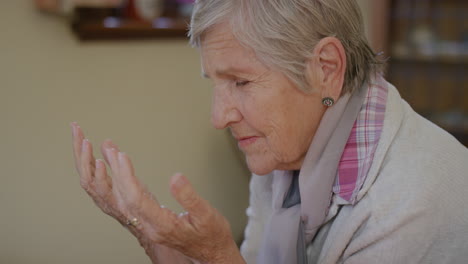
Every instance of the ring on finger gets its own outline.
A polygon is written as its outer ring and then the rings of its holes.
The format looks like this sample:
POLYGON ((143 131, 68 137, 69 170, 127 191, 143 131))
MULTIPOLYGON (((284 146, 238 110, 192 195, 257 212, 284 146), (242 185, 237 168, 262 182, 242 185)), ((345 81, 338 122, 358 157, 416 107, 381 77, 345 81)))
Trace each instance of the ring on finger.
POLYGON ((137 227, 139 224, 139 222, 137 218, 130 218, 132 219, 128 219, 126 222, 127 225, 130 226, 137 227))

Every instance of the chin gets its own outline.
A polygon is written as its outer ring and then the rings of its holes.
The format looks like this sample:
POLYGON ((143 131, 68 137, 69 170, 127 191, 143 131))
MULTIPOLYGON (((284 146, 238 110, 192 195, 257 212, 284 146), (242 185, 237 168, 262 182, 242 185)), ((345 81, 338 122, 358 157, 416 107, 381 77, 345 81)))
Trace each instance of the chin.
POLYGON ((273 162, 269 162, 265 160, 260 160, 252 159, 248 157, 246 157, 247 163, 247 165, 249 169, 253 174, 260 175, 265 175, 269 174, 273 171, 275 170, 275 165, 274 167, 273 162))

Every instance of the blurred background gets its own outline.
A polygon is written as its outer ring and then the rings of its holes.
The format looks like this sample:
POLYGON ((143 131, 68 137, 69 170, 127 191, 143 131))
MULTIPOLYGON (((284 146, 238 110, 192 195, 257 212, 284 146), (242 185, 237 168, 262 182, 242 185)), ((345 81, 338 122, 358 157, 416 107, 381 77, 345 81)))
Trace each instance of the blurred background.
MULTIPOLYGON (((200 77, 199 55, 187 43, 185 31, 192 4, 190 0, 61 0, 18 0, 0 2, 0 118, 1 122, 0 143, 0 264, 35 263, 150 263, 134 238, 114 220, 100 212, 80 188, 78 176, 75 172, 72 158, 70 122, 77 121, 95 146, 106 138, 112 138, 133 158, 138 176, 164 205, 180 211, 168 190, 168 180, 176 171, 185 173, 197 190, 229 219, 235 239, 240 243, 246 221, 245 212, 248 202, 249 173, 235 145, 225 131, 217 131, 210 126, 210 84, 200 77)), ((468 126, 467 50, 468 44, 467 2, 463 0, 426 1, 422 0, 358 0, 364 15, 367 33, 375 50, 389 58, 387 77, 416 110, 451 132, 466 145, 468 126)))

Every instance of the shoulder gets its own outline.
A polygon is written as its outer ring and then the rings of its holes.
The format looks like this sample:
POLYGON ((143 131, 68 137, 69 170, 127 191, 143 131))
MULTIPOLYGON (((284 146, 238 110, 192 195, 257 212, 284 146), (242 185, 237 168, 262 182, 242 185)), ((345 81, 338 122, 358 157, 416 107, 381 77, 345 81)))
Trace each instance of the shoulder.
POLYGON ((468 150, 450 134, 418 114, 399 96, 394 87, 389 88, 389 99, 387 112, 390 117, 390 123, 384 124, 383 145, 378 147, 375 155, 381 157, 373 169, 376 175, 370 185, 368 196, 374 205, 380 208, 401 208, 405 205, 409 207, 415 212, 418 208, 433 215, 449 211, 457 211, 462 204, 468 203, 468 196, 464 194, 468 186, 468 150), (401 113, 399 118, 392 117, 392 112, 401 113), (395 131, 385 135, 385 130, 395 131))
POLYGON ((390 122, 384 123, 383 142, 376 152, 376 164, 372 164, 371 173, 375 173, 365 185, 366 190, 361 194, 361 200, 353 207, 346 208, 343 213, 347 216, 344 222, 358 215, 361 220, 360 225, 355 227, 347 252, 348 257, 359 252, 363 258, 356 258, 360 260, 388 252, 401 261, 425 261, 429 257, 442 263, 451 258, 456 259, 468 248, 468 211, 463 209, 468 203, 466 192, 468 188, 468 150, 448 133, 414 112, 408 104, 400 98, 393 87, 389 92, 388 114, 390 122), (385 134, 385 130, 394 132, 385 134), (394 113, 400 113, 397 118, 394 113))
MULTIPOLYGON (((403 115, 395 134, 391 136, 391 141, 387 149, 379 150, 385 153, 378 169, 378 174, 371 189, 374 194, 391 191, 398 193, 408 190, 413 194, 420 194, 428 192, 429 200, 441 201, 445 198, 435 196, 442 192, 448 192, 451 187, 450 195, 460 195, 464 192, 463 187, 467 187, 468 181, 467 173, 468 169, 468 150, 450 134, 415 112, 404 100, 400 99, 400 105, 403 115)), ((390 107, 389 111, 394 110, 390 107)))
MULTIPOLYGON (((436 199, 433 194, 445 191, 445 187, 453 187, 452 195, 461 195, 462 187, 467 187, 468 181, 467 173, 468 169, 468 150, 451 135, 415 112, 399 95, 395 88, 389 84, 389 93, 382 137, 376 150, 375 157, 362 191, 360 194, 361 198, 368 192, 373 196, 383 192, 386 193, 390 192, 401 193, 407 190, 414 194, 420 194, 430 190, 431 199, 436 199)), ((437 197, 438 201, 445 198, 437 197)))

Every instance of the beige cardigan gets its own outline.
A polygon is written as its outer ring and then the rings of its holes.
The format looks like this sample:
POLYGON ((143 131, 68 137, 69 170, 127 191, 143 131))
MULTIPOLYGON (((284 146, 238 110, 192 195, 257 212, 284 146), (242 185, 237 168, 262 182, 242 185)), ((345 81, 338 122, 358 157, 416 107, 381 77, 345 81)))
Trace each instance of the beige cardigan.
MULTIPOLYGON (((402 100, 395 87, 389 84, 385 121, 383 130, 373 163, 366 180, 358 195, 358 202, 354 205, 337 206, 339 198, 335 196, 327 220, 307 250, 310 263, 338 263, 357 264, 376 263, 380 264, 395 263, 401 264, 424 263, 468 263, 468 150, 449 134, 414 112, 406 102, 402 100)), ((272 200, 271 175, 261 176, 253 175, 250 185, 250 205, 247 211, 249 220, 245 233, 246 238, 241 247, 241 252, 248 264, 256 263, 256 256, 262 240, 264 225, 271 214, 272 200)))

